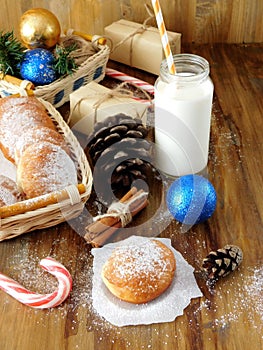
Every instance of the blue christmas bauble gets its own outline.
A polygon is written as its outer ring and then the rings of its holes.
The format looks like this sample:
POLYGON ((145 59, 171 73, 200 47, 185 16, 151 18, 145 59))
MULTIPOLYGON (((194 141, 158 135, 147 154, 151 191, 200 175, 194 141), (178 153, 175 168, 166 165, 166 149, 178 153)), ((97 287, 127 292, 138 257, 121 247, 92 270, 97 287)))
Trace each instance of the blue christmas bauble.
POLYGON ((189 225, 197 224, 206 220, 212 215, 215 210, 217 199, 216 192, 212 184, 204 177, 197 175, 187 175, 179 178, 172 183, 167 192, 166 200, 167 206, 170 212, 176 220, 184 224, 189 225))
POLYGON ((22 78, 30 81, 36 85, 45 85, 50 83, 56 80, 56 75, 55 71, 53 67, 54 62, 54 58, 53 54, 49 51, 45 49, 41 48, 37 48, 35 49, 27 51, 24 57, 20 67, 20 73, 22 78))

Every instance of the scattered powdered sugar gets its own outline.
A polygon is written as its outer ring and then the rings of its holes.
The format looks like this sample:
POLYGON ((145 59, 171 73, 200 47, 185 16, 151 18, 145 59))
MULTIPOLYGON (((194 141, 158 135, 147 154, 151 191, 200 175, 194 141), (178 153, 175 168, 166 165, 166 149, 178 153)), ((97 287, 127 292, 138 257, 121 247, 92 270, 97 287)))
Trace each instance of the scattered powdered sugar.
POLYGON ((211 289, 208 284, 208 288, 214 300, 205 299, 201 301, 200 306, 195 312, 196 317, 201 312, 208 313, 213 320, 210 325, 214 329, 218 328, 223 329, 228 327, 231 322, 238 322, 242 319, 246 323, 259 332, 263 332, 263 265, 261 266, 251 267, 247 268, 247 272, 245 277, 240 271, 239 277, 242 277, 242 282, 237 282, 236 278, 233 274, 230 279, 223 281, 220 285, 216 285, 211 289), (229 284, 231 284, 231 294, 232 303, 228 310, 223 309, 219 306, 220 302, 229 292, 229 284))
MULTIPOLYGON (((64 303, 57 307, 45 310, 39 310, 24 306, 17 301, 17 310, 22 308, 26 311, 29 318, 37 313, 40 317, 38 322, 43 326, 54 313, 59 323, 62 318, 71 316, 75 324, 78 318, 76 314, 81 311, 85 310, 85 316, 92 308, 91 298, 92 268, 92 257, 89 250, 83 245, 82 250, 80 249, 77 256, 67 256, 67 248, 69 244, 78 244, 79 236, 69 239, 61 237, 53 240, 53 247, 59 245, 60 249, 51 248, 53 252, 48 252, 39 258, 39 246, 43 245, 42 238, 39 239, 35 248, 30 248, 30 254, 28 255, 28 249, 27 238, 24 239, 20 252, 18 254, 15 245, 13 250, 17 253, 11 254, 13 247, 9 247, 10 254, 7 258, 5 263, 7 271, 9 269, 8 277, 12 278, 30 291, 42 294, 52 293, 58 287, 57 279, 47 272, 42 269, 39 263, 43 257, 50 256, 65 266, 72 275, 73 281, 73 285, 71 293, 64 303), (72 274, 72 266, 75 266, 78 272, 77 276, 72 274), (61 250, 65 252, 64 257, 61 250)), ((6 294, 5 299, 5 303, 11 302, 12 298, 6 294)), ((86 315, 82 323, 87 323, 86 315)))
MULTIPOLYGON (((135 327, 119 328, 111 324, 94 309, 92 298, 93 278, 93 272, 92 268, 93 258, 87 245, 83 244, 79 236, 73 233, 70 237, 53 237, 51 251, 42 251, 42 258, 49 255, 61 262, 72 272, 76 269, 77 273, 73 275, 73 287, 69 298, 60 306, 46 310, 38 310, 26 307, 16 301, 16 309, 23 312, 26 323, 33 319, 35 323, 35 329, 41 329, 57 323, 65 322, 65 337, 76 338, 76 348, 81 348, 81 339, 77 336, 81 332, 94 332, 97 343, 117 343, 122 342, 123 348, 132 349, 151 349, 155 347, 149 339, 143 339, 129 336, 138 329, 135 327), (69 245, 78 246, 77 255, 69 256, 67 250, 69 245)), ((249 266, 244 272, 244 267, 222 280, 220 284, 215 285, 214 289, 200 299, 200 304, 193 313, 188 309, 188 321, 190 327, 193 322, 197 322, 198 330, 207 336, 207 326, 215 332, 227 330, 231 324, 246 321, 256 333, 262 334, 263 318, 262 300, 263 286, 263 265, 258 264, 257 266, 249 266), (224 300, 229 291, 231 285, 231 299, 235 300, 227 309, 221 308, 220 301, 224 300), (198 325, 200 320, 207 320, 208 324, 198 325)), ((21 241, 21 248, 18 254, 15 243, 12 249, 12 241, 7 242, 7 249, 8 253, 5 264, 7 273, 25 287, 38 293, 50 293, 57 287, 57 281, 53 276, 44 271, 39 265, 40 247, 44 246, 43 241, 49 239, 45 232, 44 236, 39 236, 37 242, 30 243, 30 236, 24 236, 21 241)), ((179 339, 181 330, 185 329, 186 319, 178 318, 175 325, 176 332, 166 334, 168 328, 151 325, 149 331, 154 338, 158 337, 160 344, 166 346, 174 337, 179 339)), ((2 294, 2 299, 5 304, 15 303, 10 296, 2 294)), ((199 301, 195 300, 197 306, 199 301)), ((174 308, 171 303, 170 308, 174 308)), ((125 312, 129 312, 128 308, 125 312)))
POLYGON ((254 310, 257 314, 262 322, 263 322, 263 265, 258 267, 257 266, 254 270, 250 269, 252 270, 252 275, 251 275, 247 278, 247 282, 244 286, 244 291, 247 307, 250 304, 254 306, 254 310))

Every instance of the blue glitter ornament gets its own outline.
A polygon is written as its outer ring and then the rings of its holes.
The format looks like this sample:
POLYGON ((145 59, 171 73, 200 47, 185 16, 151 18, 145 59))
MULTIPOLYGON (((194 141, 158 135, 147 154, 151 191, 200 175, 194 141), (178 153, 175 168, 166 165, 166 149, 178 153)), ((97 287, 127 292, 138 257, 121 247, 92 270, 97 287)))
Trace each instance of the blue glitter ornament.
POLYGON ((166 201, 169 211, 177 221, 187 225, 192 225, 197 224, 206 220, 212 215, 216 207, 217 196, 213 185, 204 177, 197 175, 187 175, 179 178, 172 183, 167 192, 166 201))
POLYGON ((30 50, 27 51, 21 64, 20 71, 21 77, 26 80, 30 81, 36 85, 45 85, 50 83, 56 80, 56 75, 55 71, 53 67, 54 62, 54 58, 53 54, 49 51, 45 49, 41 48, 30 50))

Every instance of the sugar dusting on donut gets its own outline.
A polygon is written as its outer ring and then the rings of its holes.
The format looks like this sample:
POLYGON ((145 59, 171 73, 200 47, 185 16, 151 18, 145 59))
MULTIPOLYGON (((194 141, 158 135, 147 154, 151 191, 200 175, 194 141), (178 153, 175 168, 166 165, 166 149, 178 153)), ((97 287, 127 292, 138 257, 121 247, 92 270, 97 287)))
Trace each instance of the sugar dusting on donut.
POLYGON ((148 240, 137 245, 120 246, 114 250, 111 256, 105 264, 102 273, 102 277, 106 285, 120 299, 136 303, 147 302, 157 297, 168 288, 172 281, 176 265, 174 255, 171 250, 162 243, 156 240, 148 240))
POLYGON ((125 247, 118 247, 115 252, 114 260, 114 264, 115 274, 117 278, 124 277, 129 280, 135 277, 139 277, 143 274, 144 275, 149 275, 149 277, 153 279, 157 273, 156 267, 158 266, 158 273, 161 273, 166 270, 167 266, 167 262, 164 258, 164 253, 160 246, 156 245, 153 241, 150 240, 145 243, 145 242, 138 245, 132 245, 125 247))

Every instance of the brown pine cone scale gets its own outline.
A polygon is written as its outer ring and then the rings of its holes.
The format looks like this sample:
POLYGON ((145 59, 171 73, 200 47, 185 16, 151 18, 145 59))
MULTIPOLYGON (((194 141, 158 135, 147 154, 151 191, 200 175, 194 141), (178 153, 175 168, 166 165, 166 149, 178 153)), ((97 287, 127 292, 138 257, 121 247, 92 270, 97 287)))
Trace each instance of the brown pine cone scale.
MULTIPOLYGON (((148 132, 147 128, 143 125, 141 120, 137 118, 135 120, 131 117, 121 113, 107 118, 103 122, 99 122, 95 124, 93 133, 89 137, 87 143, 88 152, 93 164, 94 165, 103 152, 109 147, 122 140, 123 139, 143 139, 147 136, 148 132)), ((139 148, 139 145, 133 144, 133 147, 139 148)))
POLYGON ((241 249, 237 246, 233 245, 227 245, 221 249, 216 250, 209 253, 207 257, 203 261, 203 268, 207 274, 209 279, 218 279, 219 277, 223 277, 227 276, 230 272, 234 271, 241 263, 243 259, 243 253, 241 249))
POLYGON ((140 119, 134 118, 121 113, 106 118, 103 122, 99 122, 95 124, 93 132, 88 138, 86 150, 93 167, 93 171, 94 185, 101 201, 110 202, 111 198, 110 188, 115 192, 126 190, 137 180, 144 180, 140 183, 142 187, 149 181, 150 176, 159 180, 158 174, 156 170, 152 165, 152 144, 146 139, 149 129, 144 125, 140 119))

